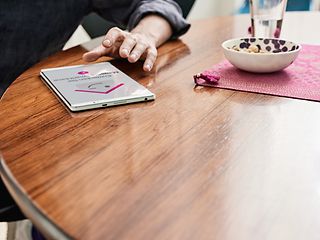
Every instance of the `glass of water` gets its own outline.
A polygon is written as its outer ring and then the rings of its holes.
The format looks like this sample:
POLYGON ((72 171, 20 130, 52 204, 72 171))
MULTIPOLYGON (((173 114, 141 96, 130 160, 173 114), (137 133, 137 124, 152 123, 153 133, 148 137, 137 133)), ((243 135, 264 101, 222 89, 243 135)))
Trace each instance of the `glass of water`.
POLYGON ((253 37, 272 38, 279 38, 280 36, 282 25, 285 9, 286 11, 287 0, 250 0, 251 25, 251 33, 253 37))

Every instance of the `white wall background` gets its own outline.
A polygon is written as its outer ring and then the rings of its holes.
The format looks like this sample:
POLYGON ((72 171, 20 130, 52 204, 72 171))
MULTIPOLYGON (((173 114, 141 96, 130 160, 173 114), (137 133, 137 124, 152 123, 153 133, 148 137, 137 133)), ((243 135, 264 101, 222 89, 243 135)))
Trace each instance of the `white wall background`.
POLYGON ((230 15, 236 12, 236 10, 240 8, 243 2, 243 0, 196 0, 196 2, 188 18, 191 19, 199 19, 206 18, 212 16, 230 15))

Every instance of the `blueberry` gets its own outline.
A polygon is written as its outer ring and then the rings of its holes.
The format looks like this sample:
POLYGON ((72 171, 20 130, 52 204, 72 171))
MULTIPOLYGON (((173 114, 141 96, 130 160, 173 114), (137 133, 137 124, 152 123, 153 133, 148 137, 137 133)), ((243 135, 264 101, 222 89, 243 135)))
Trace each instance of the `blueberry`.
POLYGON ((293 46, 290 51, 294 51, 296 49, 295 46, 293 46))
POLYGON ((274 44, 275 49, 280 49, 280 44, 276 43, 277 44, 274 44))
POLYGON ((242 49, 245 48, 247 47, 247 43, 243 42, 238 46, 242 49))

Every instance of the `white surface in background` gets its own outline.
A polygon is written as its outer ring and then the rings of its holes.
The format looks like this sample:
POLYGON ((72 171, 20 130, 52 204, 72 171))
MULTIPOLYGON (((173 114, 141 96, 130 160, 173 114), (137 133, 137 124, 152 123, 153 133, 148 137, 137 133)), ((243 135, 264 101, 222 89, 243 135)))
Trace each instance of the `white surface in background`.
POLYGON ((314 11, 319 11, 320 9, 320 0, 312 0, 311 10, 312 9, 314 11))
POLYGON ((225 1, 217 0, 196 0, 195 4, 189 15, 188 19, 202 19, 207 18, 213 16, 217 16, 230 15, 236 13, 236 12, 242 5, 244 1, 245 0, 223 0, 225 1))
POLYGON ((8 227, 7 223, 0 223, 0 240, 6 240, 7 238, 7 227, 8 227))
POLYGON ((76 30, 68 41, 65 45, 63 49, 64 50, 68 49, 81 44, 83 43, 91 40, 90 36, 87 33, 81 25, 76 29, 76 30))
POLYGON ((310 24, 310 19, 312 19, 312 17, 319 16, 320 12, 311 12, 307 15, 303 15, 303 14, 296 13, 296 17, 292 17, 288 18, 284 17, 284 21, 283 23, 281 37, 301 44, 314 44, 319 45, 319 38, 320 36, 319 31, 315 30, 315 26, 314 24, 310 24), (300 28, 296 31, 292 31, 292 29, 297 29, 296 25, 300 28))

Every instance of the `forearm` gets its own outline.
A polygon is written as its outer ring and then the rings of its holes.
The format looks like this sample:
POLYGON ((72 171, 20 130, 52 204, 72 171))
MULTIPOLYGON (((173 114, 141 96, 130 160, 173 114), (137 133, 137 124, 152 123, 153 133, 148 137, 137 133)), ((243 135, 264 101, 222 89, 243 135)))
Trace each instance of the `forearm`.
POLYGON ((151 14, 143 18, 138 24, 131 32, 134 33, 142 33, 149 36, 150 38, 154 40, 156 47, 158 47, 168 40, 172 35, 173 32, 171 27, 168 21, 159 15, 151 14))

